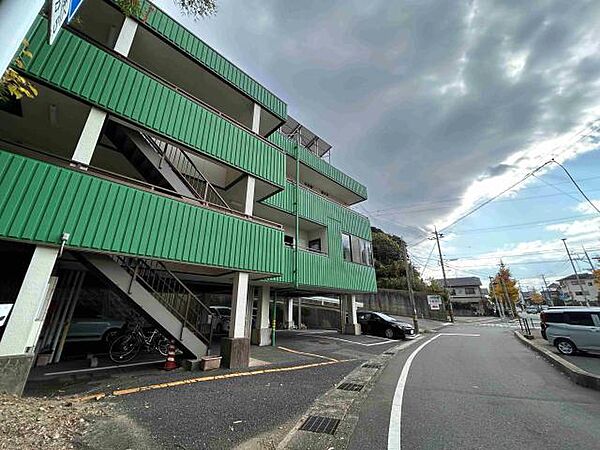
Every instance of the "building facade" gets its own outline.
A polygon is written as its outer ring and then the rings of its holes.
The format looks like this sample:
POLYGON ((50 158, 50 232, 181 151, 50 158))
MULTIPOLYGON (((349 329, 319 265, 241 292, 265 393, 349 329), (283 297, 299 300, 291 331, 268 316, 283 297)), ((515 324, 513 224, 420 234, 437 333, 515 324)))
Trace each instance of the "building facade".
POLYGON ((594 276, 590 273, 580 273, 578 277, 574 274, 568 276, 557 280, 559 284, 562 294, 562 298, 565 304, 584 305, 587 303, 597 304, 598 300, 598 287, 594 281, 594 276))
POLYGON ((9 99, 0 106, 0 248, 4 260, 13 262, 0 283, 3 309, 9 313, 1 332, 0 358, 13 383, 21 384, 41 351, 51 363, 60 360, 70 325, 80 314, 126 314, 124 303, 175 341, 182 351, 197 359, 209 351, 214 324, 209 293, 229 293, 231 312, 229 334, 220 341, 224 365, 231 367, 247 366, 250 342, 265 346, 270 340, 270 302, 276 297, 285 301, 288 312, 294 297, 323 294, 339 296, 345 331, 357 332, 354 294, 376 292, 369 220, 349 207, 368 198, 365 186, 325 161, 331 146, 289 116, 284 102, 156 7, 142 18, 128 17, 110 0, 86 0, 78 13, 78 20, 63 28, 53 45, 48 44, 48 18, 42 10, 26 35, 32 57, 23 59, 25 67, 11 66, 37 86, 38 94, 34 99, 9 99))
MULTIPOLYGON (((481 287, 481 280, 477 277, 460 277, 456 278, 446 278, 446 286, 449 293, 452 304, 454 314, 459 315, 477 315, 485 313, 488 302, 488 295, 481 287)), ((436 280, 440 285, 444 287, 444 280, 436 280)))

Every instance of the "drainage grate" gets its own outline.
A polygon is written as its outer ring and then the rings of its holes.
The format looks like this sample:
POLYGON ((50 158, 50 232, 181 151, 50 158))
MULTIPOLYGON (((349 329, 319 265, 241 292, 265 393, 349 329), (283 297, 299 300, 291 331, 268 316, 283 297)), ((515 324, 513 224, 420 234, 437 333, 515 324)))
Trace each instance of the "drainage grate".
POLYGON ((367 363, 362 366, 364 368, 378 369, 382 367, 381 366, 380 364, 371 364, 367 363))
POLYGON ((382 354, 387 355, 395 355, 395 352, 387 351, 389 352, 385 352, 382 354))
POLYGON ((300 430, 308 431, 317 433, 334 434, 339 424, 340 420, 338 419, 320 416, 309 416, 300 428, 300 430))
POLYGON ((353 383, 342 383, 336 388, 342 390, 358 392, 361 391, 364 386, 365 385, 353 383))

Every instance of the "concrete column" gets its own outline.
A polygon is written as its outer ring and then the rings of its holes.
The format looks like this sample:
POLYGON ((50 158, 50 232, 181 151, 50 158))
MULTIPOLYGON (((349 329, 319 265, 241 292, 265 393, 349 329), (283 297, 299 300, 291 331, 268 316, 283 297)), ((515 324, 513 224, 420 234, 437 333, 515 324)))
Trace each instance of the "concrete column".
POLYGON ((254 103, 253 112, 252 131, 258 134, 259 134, 260 130, 261 106, 256 103, 254 103))
MULTIPOLYGON (((91 164, 90 163, 108 113, 92 106, 89 113, 71 160, 87 165, 91 164)), ((137 22, 127 16, 124 21, 113 49, 124 56, 128 56, 130 50, 137 30, 137 22)))
POLYGON ((130 51, 138 26, 137 22, 129 17, 126 17, 121 28, 120 32, 114 47, 114 50, 122 55, 127 57, 130 51))
POLYGON ((56 261, 58 257, 59 249, 37 246, 33 254, 18 295, 7 323, 0 345, 0 392, 7 392, 21 395, 35 356, 35 347, 46 316, 47 310, 58 278, 51 276, 56 261))
POLYGON ((31 0, 27 1, 19 0, 2 0, 0 3, 0 44, 0 78, 6 70, 19 49, 26 35, 40 11, 45 4, 45 0, 31 0))
POLYGON ((300 330, 302 323, 302 316, 301 307, 302 307, 301 303, 301 299, 300 296, 297 300, 298 304, 297 305, 297 319, 298 327, 300 330))
POLYGON ((221 354, 223 358, 223 366, 230 368, 235 368, 248 367, 249 363, 249 349, 250 341, 246 336, 245 331, 248 297, 248 289, 249 273, 239 272, 234 275, 232 297, 229 336, 221 340, 221 354))
POLYGON ((344 334, 357 335, 361 334, 360 324, 358 324, 357 320, 356 303, 356 299, 355 295, 347 295, 342 298, 342 301, 345 301, 346 305, 348 320, 344 328, 344 334))
POLYGON ((270 286, 262 286, 260 289, 257 308, 257 315, 255 325, 252 331, 252 344, 263 346, 271 345, 271 330, 269 322, 270 294, 270 286))
POLYGON ((344 333, 346 325, 346 299, 344 295, 340 295, 339 298, 339 303, 340 321, 340 325, 339 332, 344 333))
POLYGON ((255 188, 255 177, 247 176, 243 183, 245 183, 244 190, 244 206, 243 213, 249 216, 253 215, 254 198, 255 188))
POLYGON ((288 298, 284 300, 284 323, 283 325, 284 329, 293 329, 294 327, 293 314, 293 298, 288 298))

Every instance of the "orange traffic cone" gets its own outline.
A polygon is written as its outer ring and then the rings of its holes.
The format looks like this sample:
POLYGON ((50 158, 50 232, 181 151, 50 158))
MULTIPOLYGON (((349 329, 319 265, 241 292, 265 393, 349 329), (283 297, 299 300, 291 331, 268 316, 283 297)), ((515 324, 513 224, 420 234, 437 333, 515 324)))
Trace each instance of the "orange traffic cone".
POLYGON ((164 367, 162 368, 165 370, 171 370, 177 368, 177 365, 175 359, 175 354, 176 348, 173 340, 170 340, 170 342, 168 348, 168 352, 164 367))

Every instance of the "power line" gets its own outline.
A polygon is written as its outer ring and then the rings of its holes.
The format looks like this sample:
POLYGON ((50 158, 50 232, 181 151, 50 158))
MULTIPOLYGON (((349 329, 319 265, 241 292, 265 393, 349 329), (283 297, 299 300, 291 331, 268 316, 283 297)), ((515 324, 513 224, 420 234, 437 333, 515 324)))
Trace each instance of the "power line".
POLYGON ((560 163, 553 158, 550 160, 559 166, 560 166, 567 175, 572 182, 576 187, 581 194, 587 201, 592 207, 594 209, 600 214, 600 209, 591 201, 571 175, 567 169, 560 163))

